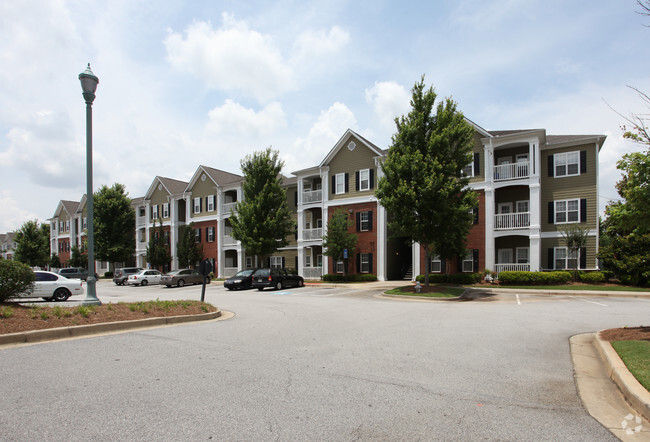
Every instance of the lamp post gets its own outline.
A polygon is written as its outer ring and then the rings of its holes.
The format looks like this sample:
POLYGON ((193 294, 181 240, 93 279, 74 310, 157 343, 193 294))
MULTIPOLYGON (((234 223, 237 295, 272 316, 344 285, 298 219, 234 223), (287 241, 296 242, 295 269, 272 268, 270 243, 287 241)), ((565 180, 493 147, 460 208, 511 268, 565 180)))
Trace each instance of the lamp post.
POLYGON ((94 258, 94 237, 93 208, 93 186, 92 163, 92 104, 95 98, 95 93, 99 80, 91 70, 89 63, 87 69, 78 76, 81 83, 83 97, 86 103, 86 144, 87 166, 87 216, 88 272, 86 296, 83 305, 101 305, 101 301, 96 297, 96 284, 94 258))

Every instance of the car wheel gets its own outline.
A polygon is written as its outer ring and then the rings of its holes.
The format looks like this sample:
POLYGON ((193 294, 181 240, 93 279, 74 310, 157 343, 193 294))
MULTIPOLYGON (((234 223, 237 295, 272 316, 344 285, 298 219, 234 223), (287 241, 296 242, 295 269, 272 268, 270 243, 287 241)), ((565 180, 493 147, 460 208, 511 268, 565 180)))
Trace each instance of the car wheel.
POLYGON ((185 284, 184 280, 180 279, 177 284, 178 287, 183 287, 185 284))
POLYGON ((257 289, 258 291, 262 291, 263 289, 263 287, 258 287, 257 289))
POLYGON ((58 288, 54 293, 52 299, 55 301, 66 301, 71 295, 71 294, 67 289, 63 288, 58 288))
POLYGON ((50 302, 54 301, 54 298, 52 297, 43 297, 42 299, 48 302, 50 302))
POLYGON ((300 287, 304 287, 304 280, 299 280, 298 285, 300 287))
POLYGON ((148 280, 144 279, 143 281, 142 279, 141 285, 144 286, 148 285, 148 280))
POLYGON ((166 285, 167 288, 171 288, 173 286, 169 285, 166 285))
POLYGON ((231 287, 227 287, 228 290, 231 291, 234 289, 231 287))
POLYGON ((275 286, 276 290, 281 290, 283 287, 283 285, 281 281, 278 281, 275 286))

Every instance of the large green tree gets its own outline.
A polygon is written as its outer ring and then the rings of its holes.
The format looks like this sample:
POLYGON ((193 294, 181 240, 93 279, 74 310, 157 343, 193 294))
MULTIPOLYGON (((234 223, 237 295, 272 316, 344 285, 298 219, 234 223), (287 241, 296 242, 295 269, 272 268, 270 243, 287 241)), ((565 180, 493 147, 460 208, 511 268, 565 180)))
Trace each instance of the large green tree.
POLYGON ((471 211, 477 202, 476 194, 468 188, 469 179, 462 174, 462 169, 472 162, 473 136, 473 127, 467 122, 454 101, 448 97, 436 105, 437 96, 432 87, 425 89, 424 76, 412 88, 411 111, 406 115, 395 119, 397 131, 393 136, 387 157, 382 165, 383 175, 379 180, 376 195, 389 214, 388 225, 393 235, 407 237, 423 246, 426 261, 425 285, 429 285, 430 258, 433 253, 448 260, 465 254, 465 242, 473 221, 471 211))
POLYGON ((168 247, 165 243, 164 230, 161 221, 159 225, 154 227, 150 233, 150 237, 146 251, 146 258, 152 267, 157 268, 169 264, 171 257, 168 247))
POLYGON ((75 246, 77 245, 71 247, 71 255, 68 264, 72 267, 79 267, 87 269, 88 267, 88 257, 87 252, 84 246, 75 246))
POLYGON ((124 185, 116 183, 111 187, 104 185, 94 194, 94 223, 95 255, 98 260, 109 262, 110 269, 112 270, 114 263, 127 261, 135 252, 135 212, 132 206, 124 185))
MULTIPOLYGON (((327 226, 327 232, 322 236, 323 243, 323 247, 327 249, 323 253, 332 258, 334 263, 344 260, 344 250, 348 249, 348 258, 352 258, 359 237, 354 233, 350 232, 350 227, 354 225, 353 221, 349 219, 347 211, 343 209, 337 209, 329 220, 327 226)), ((344 275, 347 275, 347 264, 344 267, 344 275)))
POLYGON ((24 223, 16 233, 14 237, 16 244, 14 259, 33 267, 37 266, 41 267, 45 267, 49 261, 50 251, 50 229, 49 225, 44 223, 39 225, 38 220, 31 220, 24 223))
POLYGON ((258 262, 262 262, 263 258, 270 255, 279 248, 286 246, 288 242, 287 237, 295 232, 295 224, 288 206, 286 192, 282 185, 282 177, 281 172, 284 162, 279 160, 278 152, 269 147, 265 150, 248 155, 241 161, 241 167, 245 180, 243 186, 244 200, 237 203, 236 212, 232 214, 230 221, 233 228, 232 235, 235 239, 239 240, 248 254, 258 257, 258 262))
POLYGON ((179 229, 179 240, 177 243, 177 252, 178 264, 180 268, 194 267, 195 265, 203 259, 203 253, 202 248, 199 247, 196 242, 194 222, 189 225, 182 225, 179 229))

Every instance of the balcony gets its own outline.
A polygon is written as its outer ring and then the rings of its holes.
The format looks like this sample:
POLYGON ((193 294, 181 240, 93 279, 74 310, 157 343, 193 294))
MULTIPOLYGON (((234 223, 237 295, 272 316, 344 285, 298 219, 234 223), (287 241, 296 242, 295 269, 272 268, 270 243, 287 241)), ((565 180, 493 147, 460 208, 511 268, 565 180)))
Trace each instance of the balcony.
POLYGON ((230 235, 228 234, 224 234, 223 239, 223 245, 228 246, 236 245, 237 244, 237 240, 230 235))
POLYGON ((321 240, 323 232, 322 233, 323 228, 317 228, 313 229, 304 229, 302 232, 302 239, 307 241, 310 240, 321 240))
POLYGON ((322 267, 304 267, 303 270, 303 278, 309 280, 318 280, 322 278, 322 267))
POLYGON ((303 191, 302 200, 303 204, 306 204, 320 202, 322 201, 322 190, 312 190, 308 191, 303 191))
POLYGON ((530 176, 529 170, 530 170, 529 162, 516 162, 518 163, 503 164, 494 166, 493 171, 493 177, 494 181, 503 181, 527 178, 530 176))
POLYGON ((530 212, 516 212, 518 213, 504 214, 495 214, 495 230, 500 230, 517 229, 526 228, 530 227, 530 212))
POLYGON ((231 211, 231 210, 235 212, 236 212, 236 206, 237 202, 233 202, 229 203, 226 203, 222 204, 222 214, 226 216, 230 215, 231 211))
POLYGON ((501 263, 499 264, 495 264, 495 272, 498 274, 503 271, 530 271, 530 263, 501 263))

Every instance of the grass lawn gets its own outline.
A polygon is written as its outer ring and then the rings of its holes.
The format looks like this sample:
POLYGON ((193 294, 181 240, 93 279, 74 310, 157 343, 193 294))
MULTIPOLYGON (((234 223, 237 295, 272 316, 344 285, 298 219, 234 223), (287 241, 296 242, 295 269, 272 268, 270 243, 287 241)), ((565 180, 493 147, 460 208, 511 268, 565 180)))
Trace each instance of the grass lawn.
POLYGON ((650 341, 616 341, 611 343, 629 370, 644 387, 650 391, 650 341))
POLYGON ((385 294, 394 295, 403 295, 419 297, 425 297, 448 298, 460 296, 466 289, 462 287, 451 287, 431 286, 430 289, 436 289, 433 291, 425 292, 425 287, 422 287, 422 293, 414 293, 414 286, 412 285, 406 286, 400 287, 386 291, 385 294))
MULTIPOLYGON (((550 290, 565 290, 584 291, 588 290, 599 291, 609 291, 613 292, 620 291, 643 292, 650 292, 650 288, 646 288, 630 286, 606 285, 575 284, 567 284, 565 285, 530 285, 526 286, 508 285, 501 285, 497 288, 512 289, 527 289, 550 290)), ((477 288, 481 288, 484 286, 477 286, 477 288)))

